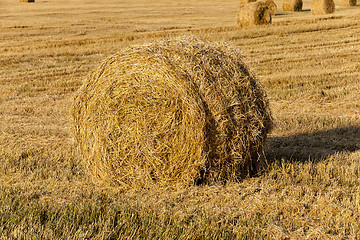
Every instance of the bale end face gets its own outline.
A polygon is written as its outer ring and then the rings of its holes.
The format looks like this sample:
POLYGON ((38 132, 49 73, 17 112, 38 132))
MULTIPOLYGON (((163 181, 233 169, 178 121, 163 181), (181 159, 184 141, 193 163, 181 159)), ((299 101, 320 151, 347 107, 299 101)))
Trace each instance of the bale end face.
POLYGON ((271 126, 271 116, 264 90, 253 75, 242 62, 240 54, 229 47, 206 44, 194 38, 177 38, 125 49, 104 61, 102 65, 88 77, 74 98, 73 113, 75 136, 83 157, 85 168, 95 181, 110 184, 116 184, 125 188, 146 188, 154 186, 169 186, 189 184, 237 181, 250 174, 254 174, 262 163, 264 142, 271 126))
POLYGON ((268 6, 264 2, 258 1, 260 2, 253 2, 246 4, 240 5, 238 12, 237 19, 238 26, 241 27, 253 26, 257 25, 270 24, 272 20, 271 14, 268 6))

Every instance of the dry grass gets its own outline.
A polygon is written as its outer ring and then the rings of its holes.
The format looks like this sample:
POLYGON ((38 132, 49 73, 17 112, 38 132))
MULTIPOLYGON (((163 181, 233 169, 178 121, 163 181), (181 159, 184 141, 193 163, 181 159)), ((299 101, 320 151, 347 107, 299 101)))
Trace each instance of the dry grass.
POLYGON ((321 15, 333 13, 335 10, 335 4, 333 0, 313 0, 311 8, 312 14, 317 15, 321 15))
POLYGON ((263 162, 264 143, 271 126, 271 117, 265 93, 255 77, 241 60, 241 55, 228 46, 207 44, 195 38, 183 37, 146 44, 126 49, 105 60, 97 70, 91 74, 79 90, 75 99, 73 115, 75 121, 76 137, 85 159, 85 164, 94 178, 109 183, 116 183, 122 187, 139 189, 153 186, 184 185, 199 183, 222 183, 240 180, 247 176, 256 174, 258 168, 263 162))
POLYGON ((272 19, 271 14, 269 8, 266 3, 259 1, 257 2, 253 2, 246 4, 244 4, 240 5, 237 16, 237 22, 239 27, 246 27, 253 26, 257 25, 270 24, 272 19))
MULTIPOLYGON (((175 1, 157 1, 150 4, 146 1, 82 1, 36 1, 35 5, 3 0, 0 4, 0 203, 0 238, 69 239, 89 238, 108 239, 116 237, 186 239, 358 239, 360 235, 359 213, 360 145, 360 123, 359 112, 360 72, 359 57, 360 51, 359 6, 338 8, 332 15, 313 16, 310 11, 292 12, 279 12, 272 20, 272 24, 254 28, 238 29, 235 18, 239 4, 235 1, 175 1), (189 33, 205 41, 227 41, 243 54, 243 60, 258 76, 269 97, 275 125, 268 139, 266 152, 268 165, 259 176, 223 186, 194 186, 181 189, 158 189, 151 191, 117 192, 116 188, 102 188, 94 186, 85 177, 78 153, 74 146, 71 124, 70 109, 72 98, 90 71, 100 64, 101 60, 128 46, 169 36, 183 35, 189 33)), ((310 10, 311 1, 304 1, 303 10, 310 10)), ((283 2, 275 0, 278 6, 283 2)))

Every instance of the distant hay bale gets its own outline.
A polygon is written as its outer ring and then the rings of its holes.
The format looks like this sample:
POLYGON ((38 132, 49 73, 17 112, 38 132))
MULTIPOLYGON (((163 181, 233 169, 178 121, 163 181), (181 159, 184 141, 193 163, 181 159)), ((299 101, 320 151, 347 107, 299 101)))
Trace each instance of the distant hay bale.
POLYGON ((337 0, 336 3, 340 6, 356 6, 357 4, 357 0, 337 0))
POLYGON ((260 0, 267 4, 268 7, 272 16, 274 16, 275 15, 277 10, 277 6, 273 0, 260 0))
POLYGON ((20 0, 20 2, 35 2, 35 0, 20 0))
POLYGON ((242 5, 243 4, 252 3, 250 2, 255 2, 258 0, 240 0, 240 4, 242 5))
POLYGON ((272 20, 270 11, 268 6, 264 2, 258 1, 260 2, 253 2, 246 4, 240 5, 238 12, 237 19, 238 25, 241 27, 259 25, 266 24, 270 24, 272 20))
POLYGON ((263 149, 267 134, 271 125, 271 117, 267 99, 263 89, 255 77, 244 64, 239 53, 227 46, 206 44, 194 38, 177 38, 128 48, 105 60, 97 70, 92 73, 79 90, 74 100, 73 113, 76 141, 83 156, 85 168, 95 180, 105 183, 116 183, 125 188, 146 188, 152 186, 167 186, 200 183, 220 183, 239 180, 250 174, 254 174, 263 160, 263 149))
POLYGON ((284 11, 288 11, 292 12, 301 11, 303 6, 303 1, 301 0, 283 0, 283 9, 284 11))
POLYGON ((334 0, 312 0, 311 10, 312 14, 317 15, 329 14, 334 12, 335 10, 335 5, 334 0))

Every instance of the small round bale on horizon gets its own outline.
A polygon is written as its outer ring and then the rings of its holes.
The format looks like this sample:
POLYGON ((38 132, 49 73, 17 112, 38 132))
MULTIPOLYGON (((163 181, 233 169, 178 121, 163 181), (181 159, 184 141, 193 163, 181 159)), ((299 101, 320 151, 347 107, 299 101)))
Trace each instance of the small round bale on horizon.
POLYGON ((264 160, 263 151, 266 138, 271 126, 271 116, 266 95, 260 83, 243 62, 240 54, 229 46, 208 44, 191 37, 181 37, 127 48, 108 58, 86 80, 75 96, 72 115, 74 120, 75 138, 83 155, 84 167, 94 181, 107 184, 115 184, 127 189, 149 188, 155 186, 183 186, 189 184, 223 183, 231 181, 239 181, 245 177, 255 173, 264 160))
POLYGON ((357 4, 357 0, 337 0, 336 3, 340 6, 345 6, 343 7, 350 6, 356 6, 357 4))
POLYGON ((20 2, 35 2, 35 0, 20 0, 20 2))
POLYGON ((301 11, 303 6, 303 1, 301 0, 283 0, 283 10, 286 11, 294 12, 301 11))
POLYGON ((335 10, 335 5, 334 0, 312 0, 311 11, 313 15, 321 15, 333 13, 335 10))
POLYGON ((277 10, 277 6, 275 2, 272 0, 259 0, 267 4, 268 7, 270 11, 272 17, 273 16, 275 15, 277 10))
POLYGON ((257 1, 259 2, 253 2, 246 4, 240 5, 237 16, 237 22, 239 27, 246 27, 250 26, 266 24, 270 24, 272 20, 271 14, 269 8, 266 3, 265 3, 261 1, 257 1))

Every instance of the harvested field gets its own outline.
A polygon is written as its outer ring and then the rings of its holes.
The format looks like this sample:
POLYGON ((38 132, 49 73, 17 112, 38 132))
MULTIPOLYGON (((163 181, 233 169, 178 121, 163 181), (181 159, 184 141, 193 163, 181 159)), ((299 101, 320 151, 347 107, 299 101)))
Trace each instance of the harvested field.
MULTIPOLYGON (((114 238, 207 239, 360 239, 359 207, 360 161, 360 39, 360 6, 338 7, 332 15, 311 15, 311 1, 304 0, 302 12, 287 12, 279 10, 272 20, 272 24, 243 29, 238 28, 236 18, 239 1, 175 1, 155 1, 150 4, 145 0, 124 1, 106 0, 101 2, 89 0, 55 1, 37 1, 33 4, 2 0, 0 7, 0 236, 5 239, 38 238, 54 239, 114 238), (89 74, 104 59, 127 47, 179 35, 192 35, 206 42, 227 42, 243 55, 243 61, 255 74, 267 92, 274 122, 274 127, 267 140, 265 152, 267 164, 258 175, 238 182, 224 185, 209 185, 130 191, 120 191, 116 188, 97 186, 87 179, 74 139, 71 115, 72 99, 89 74)), ((275 0, 280 7, 283 2, 275 0)))

